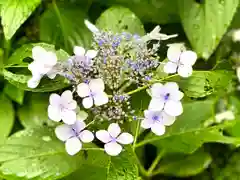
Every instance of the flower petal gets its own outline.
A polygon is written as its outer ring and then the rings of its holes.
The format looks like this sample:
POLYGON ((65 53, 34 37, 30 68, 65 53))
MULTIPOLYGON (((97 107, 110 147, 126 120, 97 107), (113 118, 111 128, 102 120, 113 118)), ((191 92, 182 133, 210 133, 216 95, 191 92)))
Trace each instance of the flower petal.
POLYGON ((162 115, 162 119, 161 123, 165 126, 169 126, 173 124, 175 122, 176 118, 175 116, 171 116, 166 113, 163 111, 161 115, 162 115))
POLYGON ((80 133, 86 126, 85 122, 84 121, 76 120, 76 121, 72 126, 72 128, 76 131, 74 132, 80 133))
POLYGON ((117 123, 113 123, 109 125, 108 130, 109 133, 111 137, 116 138, 121 132, 121 130, 118 124, 117 123))
POLYGON ((183 109, 182 105, 180 101, 174 101, 170 100, 168 101, 167 101, 164 107, 164 110, 168 115, 173 116, 178 116, 182 114, 183 110, 183 109))
POLYGON ((74 50, 73 50, 75 55, 78 56, 84 56, 85 54, 85 49, 82 47, 78 46, 74 46, 74 50))
POLYGON ((91 97, 87 97, 82 100, 82 105, 83 103, 84 108, 88 109, 92 107, 93 105, 93 98, 91 97))
POLYGON ((148 109, 150 110, 161 111, 164 107, 164 105, 165 101, 164 101, 160 98, 152 98, 149 104, 149 105, 148 109))
POLYGON ((94 95, 96 96, 93 96, 94 102, 94 103, 96 106, 100 106, 105 104, 108 103, 108 97, 106 93, 104 92, 100 92, 94 95))
POLYGON ((67 90, 63 92, 61 96, 61 101, 65 108, 73 110, 77 108, 77 104, 75 100, 73 100, 72 92, 69 90, 67 90))
POLYGON ((177 83, 175 82, 168 82, 164 84, 165 91, 169 92, 174 91, 179 89, 179 87, 177 83))
POLYGON ((170 44, 168 49, 167 52, 167 56, 169 60, 170 61, 174 62, 178 62, 182 51, 181 49, 183 45, 184 44, 177 43, 173 43, 175 44, 170 44))
POLYGON ((82 121, 84 121, 86 118, 87 120, 88 114, 84 111, 79 111, 77 114, 77 120, 82 121))
POLYGON ((141 126, 142 128, 147 129, 151 128, 152 124, 153 126, 153 121, 150 119, 145 118, 145 120, 144 118, 141 122, 141 126))
POLYGON ((95 34, 99 34, 100 33, 98 28, 90 22, 88 20, 84 20, 84 22, 87 27, 91 32, 95 34))
POLYGON ((93 50, 89 50, 87 51, 85 56, 86 56, 91 59, 96 57, 96 56, 98 52, 98 51, 93 50))
POLYGON ((109 143, 112 139, 108 131, 104 130, 100 130, 96 132, 96 135, 97 139, 98 139, 104 143, 109 143))
POLYGON ((104 83, 102 79, 94 79, 90 80, 89 86, 92 92, 97 92, 95 93, 99 92, 104 91, 104 83))
POLYGON ((151 128, 152 132, 157 135, 160 136, 164 134, 165 132, 165 126, 160 123, 161 122, 158 122, 154 123, 154 124, 151 128))
POLYGON ((48 53, 47 52, 45 49, 39 46, 36 46, 32 48, 32 57, 34 60, 35 61, 41 61, 44 54, 48 53))
POLYGON ((133 143, 134 138, 133 137, 131 134, 127 133, 123 133, 119 135, 116 140, 118 141, 116 142, 119 142, 121 144, 129 144, 133 143))
POLYGON ((89 85, 85 83, 82 83, 78 85, 77 88, 77 92, 79 96, 83 98, 89 96, 91 94, 90 91, 89 85))
POLYGON ((73 99, 72 92, 69 90, 67 90, 63 92, 61 96, 61 99, 65 102, 69 102, 73 99))
POLYGON ((85 130, 81 132, 79 136, 80 140, 85 143, 88 143, 93 141, 94 137, 94 136, 92 132, 88 130, 85 130))
POLYGON ((105 152, 111 156, 117 156, 122 150, 122 146, 115 142, 111 142, 104 145, 105 152))
POLYGON ((167 62, 164 66, 164 72, 167 73, 176 73, 177 71, 177 64, 169 61, 170 62, 167 62))
POLYGON ((58 126, 55 128, 55 131, 56 137, 62 141, 65 141, 71 137, 74 137, 75 135, 72 129, 69 125, 63 124, 58 126))
POLYGON ((57 73, 56 71, 51 71, 47 73, 47 75, 50 79, 54 79, 56 77, 57 73))
POLYGON ((27 84, 29 88, 36 88, 39 84, 42 77, 41 75, 37 76, 36 75, 34 76, 30 79, 29 79, 27 84))
POLYGON ((197 54, 195 52, 191 51, 185 51, 181 54, 180 59, 180 63, 186 65, 193 66, 195 63, 197 59, 197 54))
POLYGON ((49 105, 48 108, 48 117, 52 120, 57 122, 61 121, 61 112, 60 108, 55 106, 49 105))
POLYGON ((163 93, 163 91, 164 89, 162 84, 160 83, 156 83, 152 85, 151 90, 150 92, 152 97, 160 98, 162 93, 163 93))
POLYGON ((47 59, 46 57, 45 62, 49 67, 50 65, 49 69, 52 65, 52 68, 55 64, 56 66, 57 61, 57 57, 55 53, 53 52, 46 52, 47 59))
POLYGON ((80 151, 82 147, 82 143, 80 141, 77 137, 73 137, 69 139, 68 139, 65 144, 65 148, 68 154, 70 155, 74 155, 80 151))
POLYGON ((61 111, 61 118, 63 121, 65 123, 69 125, 71 125, 75 123, 76 121, 76 112, 72 110, 65 109, 61 111))
POLYGON ((54 93, 50 95, 49 99, 50 105, 57 106, 59 106, 61 102, 61 98, 58 94, 54 93))
POLYGON ((182 65, 180 66, 179 66, 178 70, 178 74, 182 77, 186 77, 184 78, 189 77, 192 75, 192 71, 193 71, 192 67, 188 65, 182 65))
POLYGON ((172 92, 171 93, 169 97, 169 99, 176 101, 178 101, 182 99, 184 95, 181 91, 177 90, 176 90, 172 92))

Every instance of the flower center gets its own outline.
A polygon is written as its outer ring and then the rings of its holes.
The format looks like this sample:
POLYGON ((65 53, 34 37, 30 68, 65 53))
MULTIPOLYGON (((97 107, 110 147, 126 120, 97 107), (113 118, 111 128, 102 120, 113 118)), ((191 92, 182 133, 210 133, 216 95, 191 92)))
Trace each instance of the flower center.
POLYGON ((167 93, 164 97, 164 99, 165 101, 169 99, 170 93, 167 93))
POLYGON ((113 136, 111 142, 115 143, 117 141, 115 137, 114 139, 113 136))
POLYGON ((155 121, 158 121, 159 120, 159 116, 155 115, 151 118, 155 121))

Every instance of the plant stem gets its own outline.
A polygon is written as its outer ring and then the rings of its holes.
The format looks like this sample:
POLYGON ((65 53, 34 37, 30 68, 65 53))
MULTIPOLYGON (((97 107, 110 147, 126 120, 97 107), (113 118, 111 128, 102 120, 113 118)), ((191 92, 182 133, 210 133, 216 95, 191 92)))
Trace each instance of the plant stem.
POLYGON ((150 177, 148 176, 152 176, 152 173, 158 164, 161 159, 165 153, 165 152, 166 151, 162 150, 155 159, 150 167, 147 172, 147 176, 150 177))
POLYGON ((138 120, 136 129, 135 134, 133 145, 132 148, 133 146, 133 150, 135 150, 135 147, 137 140, 140 128, 140 122, 142 121, 138 120))

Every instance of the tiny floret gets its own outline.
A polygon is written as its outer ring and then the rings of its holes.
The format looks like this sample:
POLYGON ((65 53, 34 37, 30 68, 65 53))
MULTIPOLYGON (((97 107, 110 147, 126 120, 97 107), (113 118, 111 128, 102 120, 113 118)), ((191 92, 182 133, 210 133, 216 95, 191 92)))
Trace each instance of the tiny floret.
POLYGON ((54 66, 56 65, 57 61, 57 57, 55 53, 47 51, 43 48, 39 46, 35 46, 32 50, 32 54, 33 62, 29 64, 28 68, 32 73, 32 77, 28 82, 28 87, 31 88, 36 88, 40 82, 41 78, 45 75, 47 75, 49 78, 54 79, 56 75, 57 74, 51 71, 54 66))
POLYGON ((77 92, 80 97, 83 98, 82 103, 85 108, 91 108, 93 105, 94 103, 96 106, 100 106, 105 104, 108 103, 108 97, 106 93, 104 91, 104 87, 105 89, 104 83, 102 79, 93 79, 88 83, 82 83, 77 86, 77 92))
POLYGON ((48 107, 48 115, 51 120, 59 122, 59 121, 63 120, 63 122, 70 125, 75 123, 76 121, 76 112, 77 104, 75 100, 73 100, 72 92, 68 90, 64 92, 63 92, 61 96, 60 96, 57 94, 51 94, 50 98, 49 100, 50 104, 48 107))
POLYGON ((185 48, 183 44, 178 43, 176 44, 170 44, 167 52, 167 56, 169 61, 165 64, 164 68, 164 72, 167 73, 175 73, 177 72, 180 76, 184 77, 188 77, 192 75, 192 71, 193 71, 192 67, 195 63, 197 59, 197 55, 195 52, 187 50, 185 50, 185 48))
POLYGON ((232 34, 232 40, 235 42, 240 42, 240 29, 235 29, 232 34))
POLYGON ((106 153, 112 156, 117 156, 122 151, 122 147, 120 144, 126 145, 127 144, 131 144, 133 141, 133 136, 130 134, 125 132, 121 133, 121 130, 118 124, 117 123, 113 123, 109 125, 108 130, 109 131, 104 130, 100 130, 96 132, 96 137, 105 144, 104 147, 106 153))
POLYGON ((86 124, 82 121, 78 120, 72 125, 63 124, 56 127, 55 132, 57 138, 64 142, 65 142, 65 148, 68 154, 70 155, 74 155, 79 152, 82 148, 82 142, 87 143, 92 142, 94 138, 94 137, 93 133, 88 130, 84 130, 86 126, 86 124))
POLYGON ((77 46, 75 46, 74 49, 74 53, 77 59, 78 62, 79 60, 79 64, 80 62, 83 66, 87 67, 92 66, 93 63, 92 60, 95 56, 96 58, 97 53, 98 52, 94 50, 90 50, 86 51, 83 47, 77 46))

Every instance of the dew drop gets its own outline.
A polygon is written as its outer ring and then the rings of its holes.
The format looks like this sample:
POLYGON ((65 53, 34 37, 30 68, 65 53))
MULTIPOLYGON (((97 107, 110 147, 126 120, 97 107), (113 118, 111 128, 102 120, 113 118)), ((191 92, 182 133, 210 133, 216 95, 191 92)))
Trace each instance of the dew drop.
POLYGON ((42 140, 48 142, 52 140, 50 136, 44 136, 43 135, 42 140))

